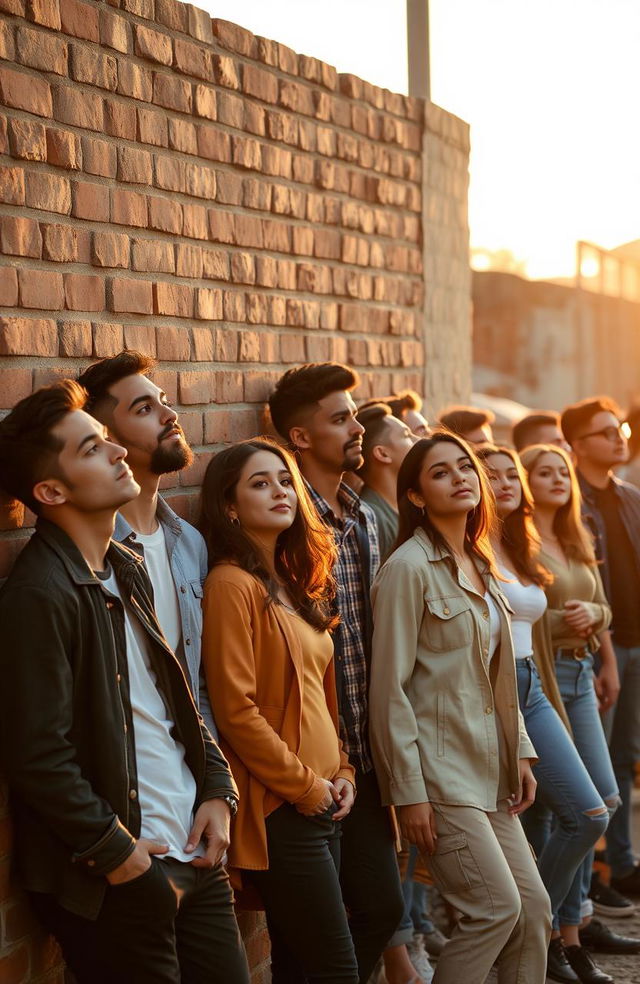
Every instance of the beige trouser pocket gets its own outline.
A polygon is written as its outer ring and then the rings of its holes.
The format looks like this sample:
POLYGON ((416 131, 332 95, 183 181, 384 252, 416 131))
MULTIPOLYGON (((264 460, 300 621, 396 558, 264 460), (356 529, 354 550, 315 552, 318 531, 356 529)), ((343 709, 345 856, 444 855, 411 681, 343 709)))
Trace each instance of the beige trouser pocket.
POLYGON ((456 894, 465 893, 484 886, 484 882, 477 865, 469 848, 466 834, 461 832, 439 835, 436 841, 436 848, 434 854, 424 858, 432 873, 435 883, 442 889, 456 894))

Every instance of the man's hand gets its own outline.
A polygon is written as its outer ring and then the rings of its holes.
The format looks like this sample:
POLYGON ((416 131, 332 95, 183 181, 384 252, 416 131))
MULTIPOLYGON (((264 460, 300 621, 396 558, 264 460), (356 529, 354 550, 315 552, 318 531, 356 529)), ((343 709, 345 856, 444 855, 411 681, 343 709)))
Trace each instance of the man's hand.
POLYGON ((422 854, 429 855, 434 854, 437 838, 435 815, 433 808, 429 802, 397 807, 397 813, 402 835, 406 840, 415 845, 422 854))
POLYGON ((334 801, 339 804, 339 808, 333 815, 332 819, 337 821, 341 820, 348 815, 353 805, 355 798, 355 789, 353 784, 346 778, 338 778, 333 781, 334 793, 334 801))
POLYGON ((124 862, 105 875, 111 885, 120 885, 133 880, 147 871, 151 865, 152 855, 159 855, 167 853, 170 845, 164 844, 141 837, 136 843, 134 850, 124 862))
POLYGON ((194 867, 213 868, 221 861, 230 844, 230 807, 222 798, 216 798, 203 802, 196 812, 185 850, 188 854, 194 851, 203 838, 207 845, 205 857, 195 857, 191 862, 194 867))
POLYGON ((510 801, 509 813, 514 816, 521 814, 532 805, 535 799, 537 784, 532 772, 529 759, 519 759, 519 769, 520 783, 518 791, 512 794, 510 801))
POLYGON ((607 663, 603 664, 598 675, 594 677, 594 687, 599 704, 599 712, 603 713, 615 704, 618 698, 620 687, 618 669, 616 664, 607 663))

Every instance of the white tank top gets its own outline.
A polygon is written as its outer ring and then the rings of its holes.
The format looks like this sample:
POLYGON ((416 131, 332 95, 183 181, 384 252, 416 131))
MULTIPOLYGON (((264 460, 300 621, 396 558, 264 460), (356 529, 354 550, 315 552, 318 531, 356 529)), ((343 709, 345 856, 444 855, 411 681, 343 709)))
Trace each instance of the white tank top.
POLYGON ((545 592, 538 586, 534 584, 524 585, 520 582, 515 574, 504 567, 500 567, 500 571, 509 581, 500 583, 500 589, 506 597, 513 611, 511 622, 514 650, 516 659, 521 659, 533 655, 532 636, 532 626, 544 614, 547 604, 545 592))

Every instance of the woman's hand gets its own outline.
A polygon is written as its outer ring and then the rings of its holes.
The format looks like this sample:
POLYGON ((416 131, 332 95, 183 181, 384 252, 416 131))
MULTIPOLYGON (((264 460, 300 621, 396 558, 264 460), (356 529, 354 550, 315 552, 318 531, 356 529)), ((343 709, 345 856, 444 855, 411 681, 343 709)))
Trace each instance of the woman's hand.
POLYGON ((594 677, 594 688, 599 704, 599 712, 603 713, 615 704, 618 698, 620 687, 619 675, 618 671, 617 664, 603 664, 598 675, 594 677))
POLYGON ((301 814, 305 816, 314 816, 319 815, 327 811, 331 805, 337 798, 337 794, 333 783, 323 778, 318 779, 323 786, 323 792, 322 797, 313 808, 300 809, 299 807, 296 807, 301 814))
POLYGON ((332 819, 336 821, 341 820, 348 815, 353 805, 355 798, 355 787, 347 778, 338 778, 333 781, 334 792, 334 801, 339 805, 339 809, 334 813, 332 819))
POLYGON ((420 852, 428 856, 435 852, 437 837, 435 814, 433 808, 429 802, 414 804, 397 807, 397 813, 401 831, 403 837, 418 848, 420 852))
POLYGON ((522 813, 532 805, 535 799, 537 783, 533 775, 529 759, 519 759, 519 774, 520 782, 518 791, 512 794, 510 801, 509 813, 516 816, 522 813))
POLYGON ((577 634, 586 638, 590 633, 595 623, 590 612, 585 602, 578 600, 570 600, 565 603, 564 620, 577 634))

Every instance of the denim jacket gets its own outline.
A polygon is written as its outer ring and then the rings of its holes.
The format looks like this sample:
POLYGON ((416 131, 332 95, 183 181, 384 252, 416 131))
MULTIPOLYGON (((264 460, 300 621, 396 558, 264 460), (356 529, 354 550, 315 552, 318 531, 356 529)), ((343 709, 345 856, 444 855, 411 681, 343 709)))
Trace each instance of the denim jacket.
MULTIPOLYGON (((606 597, 610 599, 610 578, 607 560, 608 559, 606 529, 603 518, 596 504, 595 490, 578 471, 578 476, 582 497, 582 518, 594 538, 597 559, 601 562, 600 572, 606 597)), ((621 518, 635 554, 636 564, 640 572, 640 491, 628 483, 612 476, 611 481, 619 501, 621 518)))
MULTIPOLYGON (((206 545, 201 534, 192 526, 177 515, 159 495, 156 516, 163 529, 179 606, 182 629, 182 639, 177 656, 183 667, 196 704, 213 737, 217 739, 217 731, 214 722, 201 663, 202 609, 203 585, 208 572, 206 545)), ((117 513, 113 539, 124 544, 144 559, 144 550, 131 526, 122 515, 117 513)))

